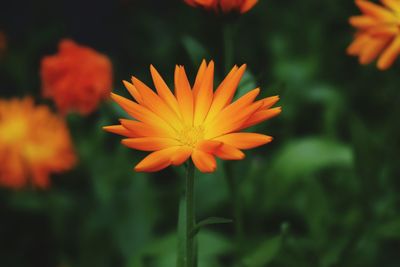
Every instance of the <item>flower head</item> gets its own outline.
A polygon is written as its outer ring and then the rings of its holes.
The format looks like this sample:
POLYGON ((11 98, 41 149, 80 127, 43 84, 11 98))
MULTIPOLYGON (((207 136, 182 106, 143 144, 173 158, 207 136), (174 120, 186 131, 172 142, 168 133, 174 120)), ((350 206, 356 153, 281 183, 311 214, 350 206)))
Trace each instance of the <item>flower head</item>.
POLYGON ((27 98, 23 100, 0 100, 0 184, 7 187, 19 188, 29 183, 39 187, 44 188, 49 185, 49 175, 52 173, 58 173, 69 169, 74 165, 75 157, 68 130, 66 125, 62 119, 51 113, 49 109, 45 106, 34 106, 32 99, 27 98))
POLYGON ((105 56, 88 47, 77 44, 71 40, 65 39, 60 42, 59 47, 59 52, 55 55, 47 56, 42 59, 41 66, 42 92, 43 96, 49 98, 53 99, 57 107, 62 113, 66 113, 70 111, 77 111, 82 114, 86 114, 90 113, 96 109, 100 101, 108 97, 112 86, 112 66, 110 60, 105 56))
POLYGON ((208 65, 203 61, 198 71, 193 87, 190 85, 183 66, 175 66, 175 90, 174 95, 154 67, 149 67, 157 93, 133 76, 132 83, 124 81, 125 86, 136 102, 114 94, 111 96, 134 120, 120 119, 120 125, 108 126, 103 129, 127 137, 121 141, 127 147, 139 150, 152 152, 134 167, 136 171, 151 172, 158 171, 170 165, 180 165, 191 157, 196 167, 203 172, 213 172, 216 168, 216 157, 227 160, 239 160, 244 158, 243 150, 260 146, 271 141, 272 137, 265 135, 240 131, 277 115, 281 112, 280 107, 270 108, 279 100, 278 96, 269 97, 256 101, 254 100, 260 92, 259 88, 252 90, 232 103, 234 95, 246 67, 244 64, 240 67, 234 66, 230 72, 214 92, 213 90, 214 64, 212 60, 208 65))
POLYGON ((242 13, 244 13, 250 10, 259 1, 257 0, 185 0, 186 3, 192 6, 197 7, 201 7, 210 10, 221 11, 224 13, 228 13, 232 11, 236 11, 242 13))
POLYGON ((381 0, 383 6, 364 0, 356 0, 355 2, 363 14, 358 16, 354 16, 350 18, 350 24, 356 28, 357 32, 354 40, 347 50, 349 55, 358 56, 361 64, 370 64, 375 58, 379 57, 377 64, 378 68, 382 70, 388 69, 393 63, 400 53, 400 0, 381 0))

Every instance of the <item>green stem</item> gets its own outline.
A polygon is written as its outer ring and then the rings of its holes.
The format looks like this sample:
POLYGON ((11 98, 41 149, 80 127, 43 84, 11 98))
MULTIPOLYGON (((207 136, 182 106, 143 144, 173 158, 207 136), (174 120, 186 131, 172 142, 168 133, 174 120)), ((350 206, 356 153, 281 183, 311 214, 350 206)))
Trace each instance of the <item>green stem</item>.
POLYGON ((178 248, 177 267, 197 267, 197 253, 195 241, 195 237, 193 233, 196 224, 195 217, 194 192, 194 165, 192 161, 188 161, 186 165, 186 170, 184 191, 181 198, 180 203, 179 209, 178 228, 178 248))
POLYGON ((192 236, 192 232, 194 228, 195 224, 195 215, 194 210, 195 212, 194 197, 194 166, 193 162, 189 160, 187 167, 185 192, 186 204, 186 267, 194 267, 197 265, 195 261, 195 256, 194 237, 192 236))

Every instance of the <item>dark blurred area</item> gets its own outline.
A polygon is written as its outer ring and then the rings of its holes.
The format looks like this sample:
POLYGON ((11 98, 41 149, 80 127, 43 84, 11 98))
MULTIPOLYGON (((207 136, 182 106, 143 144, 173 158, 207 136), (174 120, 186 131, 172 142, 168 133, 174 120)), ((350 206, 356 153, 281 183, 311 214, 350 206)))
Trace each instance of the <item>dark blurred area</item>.
MULTIPOLYGON (((153 64, 172 88, 174 64, 185 65, 191 82, 202 59, 216 60, 216 85, 228 71, 224 27, 233 27, 233 64, 248 64, 248 69, 239 88, 239 95, 260 85, 262 97, 280 95, 283 111, 281 115, 256 127, 255 131, 273 136, 274 142, 246 153, 246 158, 240 162, 218 163, 219 168, 215 174, 196 174, 196 204, 198 219, 214 216, 233 218, 243 223, 239 228, 233 224, 211 226, 201 230, 199 236, 199 267, 235 266, 240 267, 290 266, 303 267, 376 266, 395 267, 400 265, 400 123, 399 62, 386 72, 378 71, 374 64, 362 66, 345 52, 355 32, 348 24, 348 17, 358 13, 353 1, 343 0, 262 0, 249 12, 240 16, 222 16, 186 5, 183 1, 151 0, 73 1, 2 1, 0 9, 0 32, 4 33, 6 45, 0 57, 0 98, 5 99, 33 96, 37 103, 53 104, 41 98, 40 61, 44 56, 54 54, 61 39, 70 38, 109 56, 113 64, 115 93, 128 95, 120 81, 134 75, 152 87, 149 65, 153 64), (238 201, 232 201, 232 189, 225 178, 231 174, 239 189, 238 201)), ((134 173, 133 167, 145 154, 121 146, 119 137, 103 132, 100 127, 117 123, 119 118, 127 116, 113 102, 105 101, 98 110, 88 117, 71 114, 66 117, 79 162, 73 170, 52 176, 52 185, 47 191, 28 187, 22 190, 0 189, 0 267, 168 267, 175 266, 178 205, 183 181, 183 167, 172 167, 155 174, 134 173)))

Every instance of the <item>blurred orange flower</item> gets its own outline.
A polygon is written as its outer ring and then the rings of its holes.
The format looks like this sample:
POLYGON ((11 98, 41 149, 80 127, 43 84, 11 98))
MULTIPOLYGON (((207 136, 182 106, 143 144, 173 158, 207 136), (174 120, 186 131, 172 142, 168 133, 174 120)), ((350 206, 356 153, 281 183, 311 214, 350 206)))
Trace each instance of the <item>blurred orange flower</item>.
POLYGON ((15 188, 20 188, 29 183, 41 188, 45 188, 49 186, 49 175, 71 169, 75 162, 75 156, 71 142, 67 126, 63 120, 50 112, 49 108, 45 106, 34 106, 32 98, 26 98, 22 100, 0 100, 0 184, 4 186, 15 188))
POLYGON ((43 96, 49 98, 53 99, 60 112, 64 114, 70 111, 77 111, 84 115, 88 114, 95 110, 102 99, 108 98, 112 85, 112 65, 109 59, 105 56, 88 47, 76 44, 74 41, 66 39, 60 42, 58 54, 51 56, 47 56, 42 59, 41 66, 42 92, 43 96))
POLYGON ((350 24, 355 27, 357 31, 355 39, 347 50, 347 54, 359 57, 360 64, 369 64, 378 57, 377 67, 382 70, 388 69, 393 63, 400 53, 400 0, 381 0, 383 6, 364 0, 356 0, 355 2, 363 14, 364 15, 354 16, 350 18, 350 24))
POLYGON ((232 11, 236 11, 242 13, 244 13, 250 10, 259 1, 257 0, 185 0, 186 3, 192 6, 197 7, 202 7, 209 10, 222 11, 223 13, 227 13, 232 11))
POLYGON ((136 165, 135 170, 143 172, 154 172, 165 168, 170 165, 180 165, 191 157, 196 167, 203 172, 213 172, 216 168, 215 156, 227 160, 238 160, 243 159, 245 155, 241 150, 249 149, 263 145, 271 141, 272 137, 258 133, 240 132, 242 130, 278 115, 281 111, 281 107, 271 108, 279 99, 278 95, 254 101, 260 91, 258 87, 231 103, 246 66, 234 67, 214 92, 213 88, 214 70, 214 64, 212 60, 208 65, 203 60, 192 88, 190 84, 183 66, 175 66, 175 94, 173 94, 154 67, 149 67, 157 93, 133 76, 132 83, 124 81, 125 86, 136 102, 127 99, 112 93, 112 97, 134 120, 120 119, 120 125, 103 127, 107 131, 127 137, 121 141, 127 147, 139 150, 154 151, 136 165))

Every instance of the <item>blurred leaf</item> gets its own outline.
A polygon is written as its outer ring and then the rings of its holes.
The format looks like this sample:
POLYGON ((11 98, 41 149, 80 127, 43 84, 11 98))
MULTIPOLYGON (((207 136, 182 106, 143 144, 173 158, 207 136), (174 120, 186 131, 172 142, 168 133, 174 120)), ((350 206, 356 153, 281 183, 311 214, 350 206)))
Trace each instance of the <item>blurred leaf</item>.
POLYGON ((343 97, 336 88, 325 84, 317 84, 309 90, 306 95, 312 103, 313 102, 320 103, 323 107, 323 113, 324 117, 323 120, 325 128, 325 134, 330 136, 334 136, 342 129, 338 129, 339 115, 340 117, 344 105, 344 101, 343 97))
POLYGON ((345 236, 346 237, 339 237, 335 240, 332 240, 329 245, 328 249, 323 253, 321 255, 321 259, 320 263, 321 267, 324 267, 337 266, 337 263, 340 259, 340 257, 349 241, 349 237, 345 236))
POLYGON ((218 256, 228 252, 232 250, 232 245, 230 241, 226 239, 223 235, 207 230, 202 230, 198 235, 199 253, 199 259, 200 263, 207 261, 218 256))
POLYGON ((185 36, 183 37, 182 38, 182 43, 184 47, 191 59, 193 63, 196 67, 200 65, 200 64, 203 59, 207 59, 209 58, 209 54, 204 46, 201 44, 195 39, 189 36, 185 36))
POLYGON ((196 171, 195 177, 196 189, 195 199, 196 203, 196 208, 198 216, 203 217, 209 216, 209 212, 214 210, 223 204, 228 199, 229 193, 228 188, 225 177, 226 177, 225 170, 223 167, 223 161, 217 159, 217 169, 214 173, 206 174, 196 171))
POLYGON ((252 253, 244 259, 244 265, 247 267, 262 267, 266 266, 275 258, 279 251, 282 245, 282 235, 277 235, 279 236, 274 237, 263 242, 261 245, 254 249, 252 253))
POLYGON ((337 89, 331 86, 324 84, 317 84, 311 89, 307 92, 307 97, 311 100, 317 102, 326 103, 327 106, 335 105, 333 106, 340 105, 343 101, 342 96, 338 91, 337 89))
POLYGON ((203 220, 196 224, 192 232, 192 235, 196 235, 201 228, 209 225, 218 224, 224 224, 231 223, 234 221, 231 219, 216 217, 211 217, 203 220))
POLYGON ((400 217, 398 217, 386 223, 380 224, 375 233, 378 237, 385 238, 396 239, 400 239, 400 217))
MULTIPOLYGON (((137 252, 131 260, 129 267, 142 267, 144 260, 152 263, 151 266, 166 267, 175 266, 176 262, 176 242, 178 241, 175 234, 170 234, 157 239, 143 248, 141 251, 137 252)), ((216 233, 205 230, 198 234, 197 238, 198 244, 198 251, 199 267, 215 266, 215 262, 218 256, 230 251, 232 248, 231 244, 222 236, 216 233)))
MULTIPOLYGON (((151 261, 164 262, 169 262, 170 266, 179 266, 176 263, 176 241, 177 243, 176 235, 172 234, 167 235, 154 240, 146 246, 142 247, 142 249, 138 251, 137 250, 127 266, 132 267, 140 267, 144 266, 144 260, 148 259, 151 261)), ((160 263, 154 266, 166 266, 166 264, 160 264, 160 263)))
POLYGON ((346 167, 353 167, 353 154, 351 149, 346 145, 322 138, 315 137, 293 141, 285 146, 277 156, 272 167, 273 173, 286 177, 297 177, 315 172, 327 167, 337 166, 346 167))

